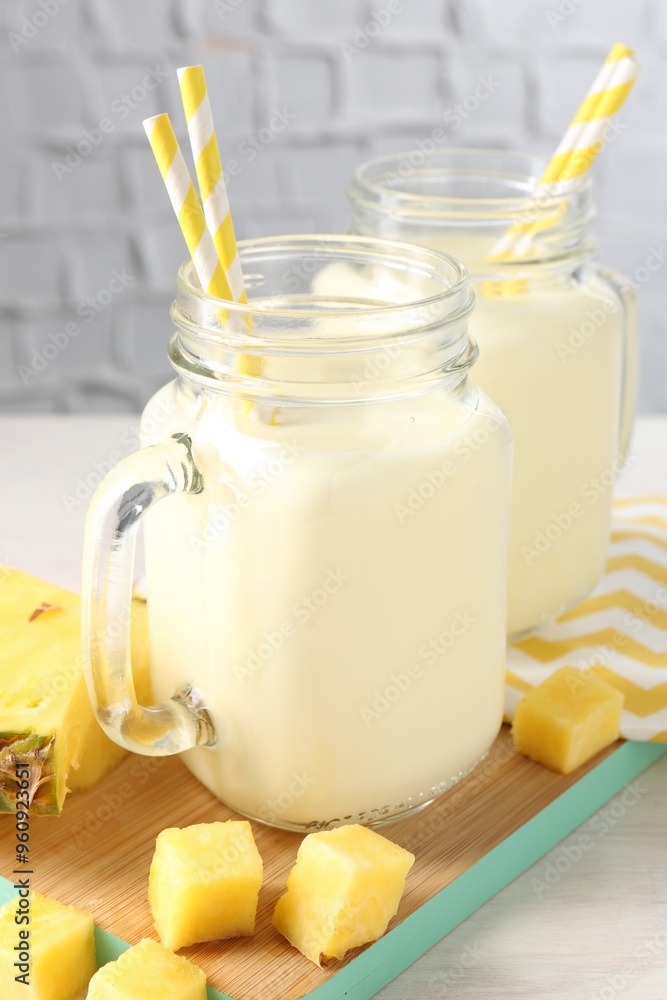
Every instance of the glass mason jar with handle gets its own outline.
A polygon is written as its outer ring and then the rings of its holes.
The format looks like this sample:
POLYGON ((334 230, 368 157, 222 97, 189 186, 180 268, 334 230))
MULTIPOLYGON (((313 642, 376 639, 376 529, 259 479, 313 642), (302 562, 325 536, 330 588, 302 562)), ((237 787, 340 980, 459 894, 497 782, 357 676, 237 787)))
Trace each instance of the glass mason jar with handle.
POLYGON ((418 151, 372 160, 358 167, 351 184, 352 232, 403 240, 453 253, 468 267, 478 300, 469 326, 481 352, 473 378, 508 415, 515 440, 510 555, 508 631, 513 638, 533 630, 587 595, 599 579, 606 561, 613 484, 623 463, 632 422, 637 364, 635 297, 627 280, 592 261, 595 245, 589 230, 593 212, 590 177, 585 175, 570 183, 566 193, 550 197, 533 194, 545 163, 525 154, 488 150, 441 150, 428 157, 418 151), (508 260, 498 252, 511 236, 528 228, 532 231, 515 250, 520 256, 508 260))
POLYGON ((179 270, 169 357, 178 377, 156 394, 144 412, 142 449, 124 460, 102 481, 89 510, 84 561, 84 641, 89 688, 99 721, 112 739, 141 754, 184 753, 185 764, 222 800, 245 815, 282 827, 305 830, 345 822, 377 823, 400 815, 431 800, 485 755, 500 728, 503 704, 511 436, 505 416, 466 377, 477 355, 466 329, 473 302, 466 273, 457 261, 429 250, 355 237, 280 237, 239 244, 249 299, 247 307, 204 296, 188 263, 179 270), (156 706, 138 706, 133 689, 127 636, 135 535, 140 522, 145 529, 152 682, 156 706))

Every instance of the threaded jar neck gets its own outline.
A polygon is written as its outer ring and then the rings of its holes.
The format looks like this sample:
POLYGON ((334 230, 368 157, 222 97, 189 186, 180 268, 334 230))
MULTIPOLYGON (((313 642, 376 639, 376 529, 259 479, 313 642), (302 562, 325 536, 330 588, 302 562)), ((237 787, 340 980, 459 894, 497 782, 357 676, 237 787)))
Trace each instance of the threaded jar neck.
POLYGON ((180 375, 218 391, 239 394, 252 398, 324 404, 373 400, 420 393, 440 385, 460 382, 476 358, 476 349, 467 336, 467 322, 474 300, 465 268, 452 257, 427 249, 364 237, 328 236, 288 236, 239 242, 239 253, 247 290, 248 304, 231 304, 203 294, 191 263, 183 264, 177 276, 177 297, 171 310, 176 332, 170 344, 170 359, 180 375))
POLYGON ((585 174, 563 185, 550 186, 548 193, 538 187, 547 161, 532 155, 501 150, 438 150, 429 155, 419 150, 382 157, 364 163, 354 172, 349 193, 352 212, 352 232, 409 241, 450 252, 465 262, 472 278, 524 278, 534 274, 573 268, 593 254, 595 246, 589 231, 594 212, 590 177, 585 174), (520 227, 531 231, 520 257, 507 261, 497 260, 497 250, 509 231, 520 227))

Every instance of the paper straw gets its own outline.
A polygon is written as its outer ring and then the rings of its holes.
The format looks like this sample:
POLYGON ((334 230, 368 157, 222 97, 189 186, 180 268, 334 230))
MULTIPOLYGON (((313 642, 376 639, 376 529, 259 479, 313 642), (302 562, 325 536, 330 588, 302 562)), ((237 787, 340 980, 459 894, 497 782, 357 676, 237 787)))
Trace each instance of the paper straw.
POLYGON ((541 186, 556 182, 563 183, 586 172, 590 168, 602 146, 606 132, 613 116, 623 105, 639 73, 640 67, 632 50, 618 42, 611 50, 598 76, 583 102, 550 161, 540 181, 541 186))
POLYGON ((208 295, 232 301, 232 292, 212 239, 207 229, 204 215, 172 126, 167 114, 161 114, 144 120, 143 124, 196 271, 201 285, 208 295))
POLYGON ((197 65, 178 69, 179 84, 207 228, 213 240, 219 258, 225 271, 234 302, 243 302, 247 300, 220 155, 210 107, 203 66, 197 65))
MULTIPOLYGON (((228 278, 209 230, 184 158, 167 113, 144 120, 143 124, 202 287, 207 294, 228 301, 247 301, 244 289, 241 297, 234 299, 228 278)), ((242 354, 239 359, 239 372, 254 377, 261 374, 261 361, 252 355, 242 354)), ((242 408, 247 415, 253 408, 249 401, 245 401, 242 408)), ((223 322, 227 320, 228 314, 222 309, 219 316, 223 322)), ((246 319, 246 326, 250 325, 250 321, 246 319)))
MULTIPOLYGON (((621 108, 639 73, 640 67, 631 49, 618 42, 612 48, 543 174, 533 198, 538 203, 540 197, 549 198, 567 189, 568 182, 588 171, 604 143, 605 135, 614 114, 621 108)), ((488 259, 500 260, 526 256, 530 249, 533 234, 541 229, 550 228, 562 217, 565 207, 564 202, 549 215, 512 225, 495 246, 488 259)))

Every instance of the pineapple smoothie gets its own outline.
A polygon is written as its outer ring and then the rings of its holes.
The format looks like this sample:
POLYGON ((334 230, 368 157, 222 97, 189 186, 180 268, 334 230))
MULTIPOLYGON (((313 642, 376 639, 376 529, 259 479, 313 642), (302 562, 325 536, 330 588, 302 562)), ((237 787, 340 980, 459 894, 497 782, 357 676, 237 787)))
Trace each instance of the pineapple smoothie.
POLYGON ((512 634, 524 633, 591 592, 604 569, 607 557, 613 486, 623 464, 619 438, 624 327, 620 304, 614 292, 592 273, 580 283, 543 289, 515 298, 494 299, 480 293, 470 329, 479 344, 480 358, 474 374, 478 384, 498 403, 510 420, 515 442, 510 554, 508 631, 512 634), (594 329, 589 338, 579 332, 584 324, 594 329))
POLYGON ((487 398, 470 387, 454 404, 438 395, 400 408, 389 425, 381 412, 369 412, 341 426, 318 420, 289 427, 234 427, 222 406, 208 400, 192 434, 194 462, 206 473, 201 496, 182 496, 151 511, 145 524, 153 685, 157 698, 167 698, 186 681, 196 684, 213 713, 219 742, 217 749, 197 748, 184 755, 185 763, 204 784, 241 813, 280 825, 324 824, 339 819, 374 820, 428 801, 483 756, 499 730, 503 709, 506 549, 505 527, 509 505, 509 433, 504 418, 487 398))
POLYGON ((85 583, 87 633, 106 637, 89 645, 98 718, 113 738, 140 753, 180 753, 193 774, 233 809, 267 823, 297 830, 392 820, 430 801, 475 765, 490 748, 503 721, 507 566, 512 442, 505 414, 467 379, 478 353, 466 330, 473 302, 465 269, 455 259, 419 247, 346 236, 299 236, 250 241, 239 245, 249 304, 224 305, 200 292, 188 264, 180 270, 169 356, 178 376, 149 402, 142 421, 142 449, 113 471, 93 499, 87 531, 95 584, 85 583), (116 609, 131 591, 132 550, 118 541, 133 534, 140 519, 144 525, 152 687, 157 706, 138 706, 127 678, 126 635, 112 631, 116 609))
POLYGON ((613 483, 621 469, 632 418, 636 364, 636 337, 633 302, 620 277, 590 262, 594 245, 587 231, 592 211, 589 179, 581 178, 566 197, 529 200, 542 165, 531 157, 498 151, 454 150, 433 155, 419 166, 406 166, 406 157, 386 157, 363 165, 355 174, 350 192, 353 231, 402 239, 456 255, 468 267, 477 298, 469 329, 481 352, 472 377, 509 417, 515 442, 511 514, 508 633, 516 637, 535 629, 587 595, 601 576, 607 555, 613 483), (496 260, 493 255, 514 224, 530 221, 539 224, 526 249, 526 259, 496 260))
MULTIPOLYGON (((514 442, 508 600, 508 633, 519 636, 590 593, 603 571, 607 557, 613 486, 624 464, 620 438, 625 327, 623 305, 615 289, 593 270, 567 280, 527 281, 513 294, 503 290, 502 282, 476 281, 476 305, 468 326, 481 352, 472 378, 498 404, 510 421, 514 442)), ((481 257, 486 249, 473 239, 454 236, 447 241, 431 240, 431 246, 470 262, 481 257)))

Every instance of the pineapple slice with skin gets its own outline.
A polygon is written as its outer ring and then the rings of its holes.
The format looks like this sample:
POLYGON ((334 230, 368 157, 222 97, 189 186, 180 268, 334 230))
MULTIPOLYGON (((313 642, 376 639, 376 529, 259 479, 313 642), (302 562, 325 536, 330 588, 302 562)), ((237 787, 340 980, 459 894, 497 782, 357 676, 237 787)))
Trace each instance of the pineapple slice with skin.
POLYGON ((618 738, 624 698, 623 694, 590 671, 585 672, 569 665, 560 668, 521 699, 516 708, 512 732, 514 747, 525 755, 559 773, 569 774, 618 738))
POLYGON ((251 935, 254 931, 258 898, 263 876, 263 864, 255 843, 249 821, 228 821, 166 829, 158 835, 150 871, 149 900, 156 929, 164 946, 174 951, 191 944, 251 935))
POLYGON ((297 860, 288 877, 286 893, 279 899, 273 914, 273 924, 284 937, 306 957, 318 965, 342 959, 346 953, 381 938, 397 911, 404 889, 406 877, 415 860, 412 854, 366 827, 352 825, 306 835, 299 849, 297 860))
POLYGON ((136 945, 128 949, 116 960, 102 967, 92 978, 86 1000, 207 1000, 206 973, 183 957, 177 956, 160 944, 150 939, 143 939, 136 945))
MULTIPOLYGON (((47 897, 30 892, 30 924, 17 924, 17 899, 12 899, 0 909, 0 995, 3 1000, 77 1000, 84 991, 97 968, 95 949, 93 918, 90 914, 47 897), (24 952, 15 950, 19 944, 25 948, 24 952), (28 934, 27 938, 19 938, 21 932, 28 934)), ((28 912, 19 911, 18 920, 28 912)))
MULTIPOLYGON (((10 567, 0 567, 0 812, 14 812, 16 808, 16 765, 23 765, 30 771, 29 784, 30 810, 35 815, 59 814, 69 787, 80 790, 91 787, 115 767, 126 753, 106 736, 99 726, 91 708, 83 674, 80 633, 80 597, 72 592, 10 567)), ((150 704, 146 610, 143 602, 133 601, 133 660, 138 699, 150 704)))

